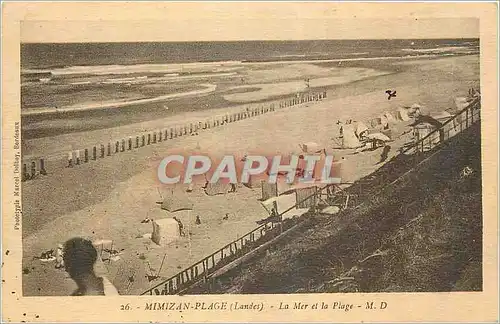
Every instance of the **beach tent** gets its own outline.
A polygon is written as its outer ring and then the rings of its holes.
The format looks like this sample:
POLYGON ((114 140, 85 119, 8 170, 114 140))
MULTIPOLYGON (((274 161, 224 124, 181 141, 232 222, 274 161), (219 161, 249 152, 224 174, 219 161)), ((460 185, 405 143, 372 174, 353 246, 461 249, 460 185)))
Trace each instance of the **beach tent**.
POLYGON ((411 116, 415 117, 421 115, 423 108, 420 104, 416 103, 415 103, 411 105, 407 111, 408 115, 411 116))
POLYGON ((459 109, 457 110, 461 110, 463 109, 469 105, 469 101, 468 98, 464 97, 458 97, 454 99, 456 107, 459 109))
POLYGON ((397 121, 394 117, 390 112, 385 112, 384 115, 385 118, 387 119, 388 123, 396 123, 397 121))
POLYGON ((378 118, 373 118, 370 122, 371 127, 374 128, 380 125, 381 125, 382 121, 380 117, 376 117, 378 118))
POLYGON ((275 205, 276 202, 277 210, 278 214, 280 214, 286 211, 288 211, 282 215, 282 219, 287 219, 296 216, 300 216, 310 210, 307 208, 290 208, 296 205, 296 196, 292 194, 285 195, 281 195, 276 197, 273 197, 265 201, 261 202, 261 203, 267 210, 271 210, 275 205))
POLYGON ((368 127, 362 122, 358 122, 356 126, 356 130, 355 132, 359 139, 362 136, 364 135, 362 134, 368 131, 368 127))
POLYGON ((299 144, 300 149, 301 148, 304 153, 315 153, 320 151, 322 149, 320 149, 318 144, 313 142, 309 142, 305 143, 299 144))
POLYGON ((355 129, 354 129, 353 125, 345 125, 344 124, 343 129, 342 148, 356 148, 361 146, 362 145, 355 133, 355 129))
POLYGON ((396 113, 397 119, 401 121, 409 121, 410 119, 408 115, 408 113, 406 109, 404 108, 399 108, 397 112, 396 113))
POLYGON ((278 187, 277 183, 270 183, 267 181, 261 181, 262 198, 260 199, 263 201, 268 199, 274 197, 278 196, 278 187))
POLYGON ((151 238, 153 242, 161 246, 163 246, 180 238, 179 224, 175 219, 171 218, 166 218, 162 219, 152 220, 153 230, 151 238))
POLYGON ((386 116, 384 115, 382 115, 379 117, 381 121, 381 125, 385 128, 389 123, 389 122, 386 116))

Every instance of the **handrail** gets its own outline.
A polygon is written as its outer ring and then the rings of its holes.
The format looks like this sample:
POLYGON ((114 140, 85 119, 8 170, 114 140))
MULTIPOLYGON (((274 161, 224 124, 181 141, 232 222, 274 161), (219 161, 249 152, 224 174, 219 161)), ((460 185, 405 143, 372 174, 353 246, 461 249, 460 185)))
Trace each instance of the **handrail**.
POLYGON ((472 106, 477 104, 480 103, 480 97, 476 97, 464 108, 458 112, 451 118, 443 123, 440 127, 435 129, 409 147, 404 150, 401 151, 401 155, 407 152, 416 147, 422 143, 427 139, 444 129, 444 127, 455 120, 460 116, 461 117, 463 113, 472 108, 472 106))

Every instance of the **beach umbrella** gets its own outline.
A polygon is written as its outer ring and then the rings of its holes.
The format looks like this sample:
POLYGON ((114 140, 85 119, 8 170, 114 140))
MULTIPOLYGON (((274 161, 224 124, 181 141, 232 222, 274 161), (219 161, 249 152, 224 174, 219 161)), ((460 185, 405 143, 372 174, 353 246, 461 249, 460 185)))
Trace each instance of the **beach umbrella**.
POLYGON ((437 128, 440 128, 442 125, 443 124, 436 119, 430 116, 426 115, 421 115, 419 116, 418 116, 414 123, 410 124, 410 126, 415 126, 419 124, 426 123, 431 125, 437 128))
POLYGON ((431 115, 431 117, 437 120, 446 120, 452 117, 452 116, 453 115, 446 111, 442 111, 438 113, 436 113, 431 115))

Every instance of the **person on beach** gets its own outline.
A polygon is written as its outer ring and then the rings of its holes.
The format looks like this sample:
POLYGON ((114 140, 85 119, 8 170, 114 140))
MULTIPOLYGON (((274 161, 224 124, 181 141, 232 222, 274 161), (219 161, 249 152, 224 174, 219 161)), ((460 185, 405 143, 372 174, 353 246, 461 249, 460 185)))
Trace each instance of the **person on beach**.
POLYGON ((200 225, 201 224, 201 220, 199 215, 197 215, 196 218, 195 223, 196 225, 200 225))
POLYGON ((77 237, 69 240, 64 244, 63 257, 65 268, 69 275, 75 282, 78 288, 72 293, 72 296, 99 295, 107 295, 105 296, 119 295, 117 290, 109 280, 105 277, 100 277, 95 274, 94 269, 94 265, 97 260, 97 251, 91 241, 77 237))
POLYGON ((64 268, 63 251, 63 246, 62 244, 58 244, 56 251, 56 261, 55 268, 58 269, 64 268))
POLYGON ((180 236, 185 236, 185 233, 183 227, 184 229, 183 223, 178 218, 174 216, 173 219, 178 223, 179 233, 180 236))

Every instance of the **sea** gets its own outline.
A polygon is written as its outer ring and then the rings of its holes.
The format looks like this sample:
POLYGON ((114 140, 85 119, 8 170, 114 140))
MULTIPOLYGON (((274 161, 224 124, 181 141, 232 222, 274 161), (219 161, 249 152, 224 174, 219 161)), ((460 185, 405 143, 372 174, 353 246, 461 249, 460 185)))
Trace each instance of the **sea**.
MULTIPOLYGON (((183 78, 183 74, 190 74, 189 64, 195 66, 196 73, 208 73, 199 67, 205 63, 209 67, 215 64, 222 70, 230 70, 233 63, 236 67, 248 62, 286 62, 309 61, 313 62, 336 61, 368 61, 388 58, 419 58, 479 54, 479 39, 416 39, 412 40, 332 40, 189 42, 91 43, 33 43, 21 44, 21 109, 36 109, 54 105, 58 97, 67 100, 84 100, 93 96, 105 102, 110 91, 131 91, 134 87, 124 90, 123 86, 130 86, 131 81, 153 83, 160 78, 183 78), (111 85, 105 83, 113 81, 111 85)), ((212 108, 222 108, 232 104, 219 95, 221 90, 208 96, 181 98, 168 101, 168 111, 162 103, 129 106, 113 109, 87 110, 22 116, 22 133, 24 139, 36 138, 112 127, 167 117, 181 112, 212 108)))
POLYGON ((350 59, 370 59, 380 57, 396 57, 434 55, 472 54, 479 51, 479 39, 424 39, 406 40, 312 40, 290 41, 238 41, 216 42, 155 42, 121 43, 35 43, 21 44, 21 70, 58 69, 79 66, 126 65, 232 61, 249 62, 350 59))

